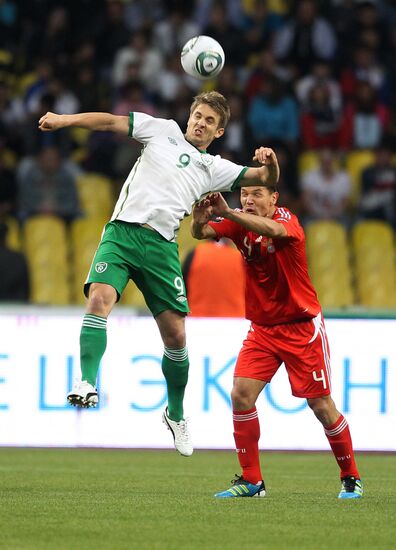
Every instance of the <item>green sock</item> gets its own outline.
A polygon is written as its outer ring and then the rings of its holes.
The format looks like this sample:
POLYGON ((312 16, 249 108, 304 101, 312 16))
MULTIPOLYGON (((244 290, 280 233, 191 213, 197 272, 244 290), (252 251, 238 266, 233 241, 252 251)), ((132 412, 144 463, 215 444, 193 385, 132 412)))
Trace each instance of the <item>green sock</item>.
POLYGON ((165 348, 162 363, 162 371, 166 380, 168 395, 168 414, 169 418, 177 422, 183 419, 183 401, 186 383, 187 385, 189 364, 187 348, 177 349, 173 349, 165 348))
POLYGON ((107 340, 107 333, 106 331, 107 319, 93 314, 86 314, 84 317, 80 337, 80 356, 82 379, 88 381, 92 386, 96 385, 97 374, 100 362, 106 348, 107 340))

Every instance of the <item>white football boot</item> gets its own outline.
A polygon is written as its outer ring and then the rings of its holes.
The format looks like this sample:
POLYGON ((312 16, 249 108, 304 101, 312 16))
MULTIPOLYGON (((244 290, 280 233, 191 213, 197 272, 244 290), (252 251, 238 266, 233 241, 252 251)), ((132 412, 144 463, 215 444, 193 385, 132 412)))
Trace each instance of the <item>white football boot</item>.
POLYGON ((67 398, 68 401, 71 405, 83 408, 87 408, 94 407, 98 404, 98 394, 96 388, 84 380, 83 381, 76 382, 71 392, 68 393, 67 398))
POLYGON ((167 428, 172 433, 174 440, 174 444, 177 451, 183 456, 190 457, 193 453, 193 447, 190 434, 188 428, 188 423, 187 419, 183 419, 178 422, 171 420, 168 416, 168 408, 166 408, 162 415, 163 421, 167 428))

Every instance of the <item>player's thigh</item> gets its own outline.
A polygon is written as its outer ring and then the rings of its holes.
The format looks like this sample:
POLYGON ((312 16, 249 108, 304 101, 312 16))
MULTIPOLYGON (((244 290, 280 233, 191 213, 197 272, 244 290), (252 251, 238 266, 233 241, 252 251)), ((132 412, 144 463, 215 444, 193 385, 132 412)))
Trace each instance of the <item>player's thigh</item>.
POLYGON ((178 253, 178 248, 176 243, 167 241, 157 233, 147 229, 146 241, 147 251, 144 263, 138 273, 133 274, 133 279, 143 294, 147 304, 154 317, 165 311, 170 310, 179 312, 184 315, 189 312, 188 303, 178 253))
POLYGON ((279 345, 282 350, 282 356, 288 373, 293 395, 305 398, 313 398, 325 396, 331 394, 331 383, 330 356, 328 342, 324 325, 322 319, 318 317, 314 320, 295 324, 295 331, 292 338, 289 334, 285 336, 283 341, 280 341, 279 345))
POLYGON ((234 378, 244 378, 260 380, 264 382, 270 382, 272 378, 280 366, 281 362, 272 348, 270 341, 263 330, 255 324, 250 329, 239 353, 235 367, 234 374, 234 378))
POLYGON ((84 289, 85 294, 88 295, 89 286, 93 283, 102 283, 110 285, 116 290, 118 300, 129 280, 131 267, 137 266, 142 260, 142 250, 140 244, 135 237, 132 224, 125 224, 117 222, 110 222, 106 226, 101 240, 92 262, 88 276, 85 282, 84 289))

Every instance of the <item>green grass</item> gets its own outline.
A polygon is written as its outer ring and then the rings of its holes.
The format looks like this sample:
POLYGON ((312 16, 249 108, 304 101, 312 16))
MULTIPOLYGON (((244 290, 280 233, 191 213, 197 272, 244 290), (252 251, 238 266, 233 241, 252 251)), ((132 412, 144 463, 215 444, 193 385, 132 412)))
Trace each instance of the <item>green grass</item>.
POLYGON ((262 462, 269 496, 261 499, 237 499, 217 501, 212 494, 227 487, 229 481, 238 469, 235 455, 231 452, 197 452, 190 458, 183 458, 173 451, 93 450, 71 449, 2 449, 0 454, 0 548, 5 550, 122 549, 234 549, 315 550, 390 549, 396 547, 396 459, 394 455, 358 454, 358 462, 365 485, 364 499, 356 501, 341 501, 336 498, 339 488, 337 467, 332 456, 326 453, 262 453, 262 462))

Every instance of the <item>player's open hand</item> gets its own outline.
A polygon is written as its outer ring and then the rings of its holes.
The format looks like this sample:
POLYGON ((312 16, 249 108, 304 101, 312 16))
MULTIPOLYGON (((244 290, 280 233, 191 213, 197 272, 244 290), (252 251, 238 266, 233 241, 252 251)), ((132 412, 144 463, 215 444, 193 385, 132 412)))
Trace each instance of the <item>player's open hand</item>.
POLYGON ((211 204, 210 206, 210 201, 205 198, 200 201, 194 205, 192 212, 193 221, 198 224, 205 225, 211 218, 213 214, 211 204))
POLYGON ((63 120, 63 116, 51 112, 47 112, 46 114, 42 116, 39 120, 38 126, 41 131, 52 131, 57 130, 63 127, 64 125, 62 121, 63 120))
POLYGON ((276 155, 272 148, 264 147, 260 147, 255 150, 255 154, 253 158, 253 160, 258 162, 263 165, 273 165, 273 164, 277 165, 278 163, 276 155))
POLYGON ((219 193, 215 192, 216 193, 211 193, 205 197, 204 201, 210 204, 211 210, 213 215, 218 216, 224 217, 229 209, 229 207, 223 196, 219 193))

